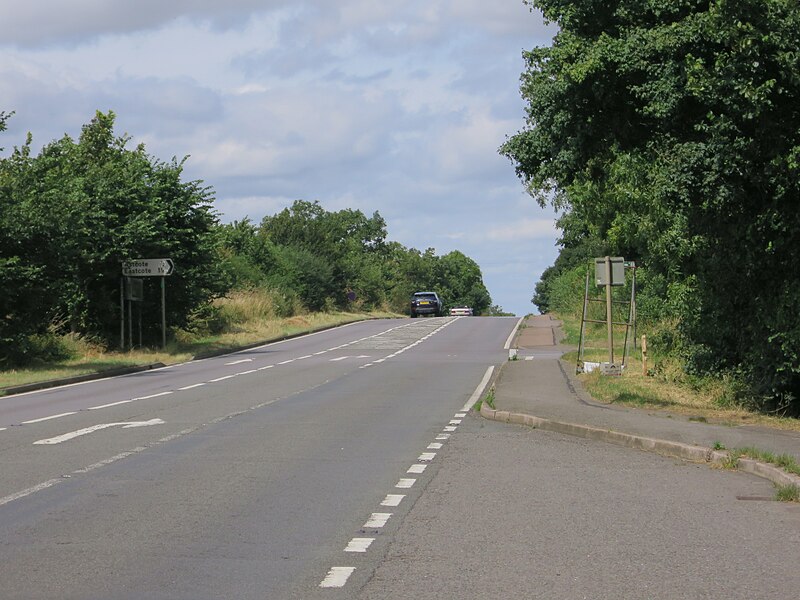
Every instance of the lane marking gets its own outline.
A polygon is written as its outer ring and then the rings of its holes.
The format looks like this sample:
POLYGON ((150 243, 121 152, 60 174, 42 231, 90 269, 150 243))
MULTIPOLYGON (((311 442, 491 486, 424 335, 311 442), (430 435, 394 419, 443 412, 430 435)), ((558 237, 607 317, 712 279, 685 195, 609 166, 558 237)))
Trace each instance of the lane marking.
POLYGON ((258 369, 251 369, 253 370, 249 370, 242 372, 238 373, 238 375, 244 375, 253 373, 258 371, 258 369))
POLYGON ((435 442, 430 444, 427 447, 427 449, 434 450, 438 450, 442 448, 444 444, 435 442))
POLYGON ((0 498, 0 506, 7 504, 53 486, 65 480, 61 479, 51 479, 25 490, 0 498))
POLYGON ((221 381, 229 379, 234 377, 237 375, 227 375, 221 377, 209 380, 208 384, 209 383, 212 383, 221 381))
POLYGON ((355 570, 355 567, 331 567, 327 575, 319 585, 319 587, 326 588, 339 588, 344 586, 349 578, 355 570))
POLYGON ((410 478, 401 478, 395 486, 396 488, 407 489, 412 487, 416 481, 416 479, 410 478))
POLYGON ((353 538, 348 544, 344 551, 347 552, 358 552, 362 553, 366 552, 369 547, 376 538, 353 538))
POLYGON ((508 350, 515 335, 518 329, 525 317, 521 317, 517 322, 505 343, 503 349, 508 350))
POLYGON ((424 464, 413 464, 407 471, 407 473, 414 474, 420 474, 424 472, 428 465, 424 464))
POLYGON ((424 462, 428 462, 434 460, 436 453, 432 452, 426 452, 428 453, 423 453, 419 456, 417 460, 424 462))
POLYGON ((279 365, 283 365, 291 363, 295 361, 297 359, 291 359, 287 360, 277 363, 279 365))
POLYGON ((438 435, 437 435, 435 439, 440 440, 446 440, 450 438, 451 434, 447 433, 442 433, 438 435))
POLYGON ((466 413, 457 413, 453 416, 456 418, 464 418, 466 417, 466 413))
POLYGON ((162 396, 169 395, 173 393, 173 391, 164 391, 166 392, 162 392, 145 396, 133 398, 132 401, 144 400, 162 396))
POLYGON ((457 430, 457 426, 447 426, 442 429, 446 432, 454 432, 457 430))
POLYGON ((88 410, 97 410, 111 407, 128 403, 132 402, 132 400, 128 399, 129 400, 124 400, 107 404, 97 406, 89 407, 88 410))
POLYGON ((379 505, 384 506, 394 507, 398 506, 405 496, 406 495, 392 494, 388 494, 385 498, 379 505))
POLYGON ((33 445, 50 445, 57 444, 97 431, 111 427, 120 426, 123 428, 136 428, 166 423, 158 418, 147 421, 138 421, 100 424, 64 434, 55 437, 36 441, 33 445))
POLYGON ((461 412, 467 413, 476 403, 490 379, 494 370, 494 366, 490 366, 485 373, 484 376, 478 386, 462 409, 461 412))
POLYGON ((330 362, 336 362, 344 360, 350 357, 346 356, 341 356, 343 357, 339 357, 332 359, 330 359, 330 362))
POLYGON ((22 422, 23 425, 37 423, 46 421, 71 415, 76 414, 76 410, 72 412, 63 413, 26 421, 22 422))
POLYGON ((314 356, 317 356, 328 352, 328 350, 324 350, 314 353, 314 356))
POLYGON ((266 366, 260 367, 258 370, 260 371, 269 369, 274 368, 275 365, 268 365, 266 366))
POLYGON ((461 424, 462 421, 459 419, 453 419, 449 421, 449 425, 457 425, 461 424))
POLYGON ((386 525, 389 519, 392 515, 392 513, 372 513, 370 517, 367 521, 363 526, 365 528, 380 528, 386 525))
POLYGON ((224 363, 226 366, 235 365, 247 362, 252 362, 254 358, 247 358, 245 359, 237 360, 232 362, 224 363))
POLYGON ((305 355, 298 358, 296 359, 299 360, 304 360, 312 357, 314 355, 305 355))
POLYGON ((183 391, 199 387, 206 385, 205 381, 200 383, 194 384, 178 388, 178 391, 183 391))

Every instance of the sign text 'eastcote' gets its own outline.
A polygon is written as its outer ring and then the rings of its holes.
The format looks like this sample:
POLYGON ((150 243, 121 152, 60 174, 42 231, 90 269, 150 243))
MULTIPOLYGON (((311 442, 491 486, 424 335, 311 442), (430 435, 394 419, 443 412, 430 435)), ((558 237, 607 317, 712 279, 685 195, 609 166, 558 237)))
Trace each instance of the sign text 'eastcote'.
POLYGON ((145 276, 168 276, 172 274, 174 270, 174 264, 171 258, 158 258, 156 259, 135 259, 123 262, 122 267, 122 274, 126 276, 142 277, 145 276))

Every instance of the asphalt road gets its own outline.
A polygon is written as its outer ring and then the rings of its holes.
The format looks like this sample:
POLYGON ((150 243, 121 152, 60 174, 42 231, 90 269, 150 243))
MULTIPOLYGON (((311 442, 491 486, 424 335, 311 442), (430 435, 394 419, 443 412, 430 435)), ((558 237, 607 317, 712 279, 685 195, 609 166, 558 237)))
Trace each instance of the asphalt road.
POLYGON ((380 563, 394 531, 440 468, 436 456, 448 441, 446 429, 455 430, 463 409, 489 368, 507 357, 503 346, 517 321, 512 319, 431 318, 415 320, 366 322, 231 355, 133 375, 0 399, 0 597, 7 599, 303 598, 361 588, 380 563))

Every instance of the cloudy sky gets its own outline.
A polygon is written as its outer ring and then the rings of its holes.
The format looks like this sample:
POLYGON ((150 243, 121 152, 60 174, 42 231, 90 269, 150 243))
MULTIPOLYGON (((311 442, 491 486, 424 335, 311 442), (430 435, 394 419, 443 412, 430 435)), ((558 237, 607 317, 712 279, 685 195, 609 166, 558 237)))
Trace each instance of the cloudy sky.
POLYGON ((326 210, 359 209, 369 215, 378 210, 387 222, 390 239, 418 249, 433 247, 440 254, 459 249, 479 263, 494 303, 519 315, 535 311, 530 299, 539 274, 556 259, 554 213, 540 209, 524 191, 507 159, 498 155, 497 148, 523 126, 524 104, 518 92, 523 50, 549 43, 555 30, 518 0, 411 0, 395 3, 364 0, 47 0, 0 1, 0 111, 16 111, 0 141, 7 153, 31 131, 36 149, 66 133, 75 138, 97 109, 117 113, 117 132, 145 144, 150 154, 162 159, 188 156, 186 179, 202 179, 216 190, 216 208, 223 222, 249 217, 256 222, 299 199, 318 200, 326 210))

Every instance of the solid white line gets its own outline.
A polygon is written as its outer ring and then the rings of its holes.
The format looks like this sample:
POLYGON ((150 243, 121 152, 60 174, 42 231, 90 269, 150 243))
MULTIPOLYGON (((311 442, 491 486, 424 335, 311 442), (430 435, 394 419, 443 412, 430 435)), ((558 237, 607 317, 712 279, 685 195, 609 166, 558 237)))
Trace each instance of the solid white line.
POLYGON ((227 375, 225 376, 214 379, 209 380, 208 384, 209 383, 217 382, 229 379, 234 377, 237 375, 227 375))
POLYGON ((111 407, 128 403, 132 402, 132 400, 128 399, 130 400, 124 400, 107 404, 97 406, 89 407, 88 410, 97 410, 111 407))
POLYGON ((328 588, 338 588, 344 586, 352 573, 355 571, 355 567, 331 567, 327 575, 319 585, 319 587, 328 588))
POLYGON ((239 364, 247 362, 251 362, 254 360, 251 358, 246 358, 248 359, 243 359, 230 362, 224 364, 227 366, 239 364))
POLYGON ((407 489, 412 487, 416 481, 416 479, 410 478, 401 478, 395 486, 396 488, 407 489))
POLYGON ((366 552, 370 545, 371 545, 375 538, 353 538, 348 544, 344 551, 347 552, 366 552))
POLYGON ((405 495, 392 494, 388 494, 385 498, 380 504, 382 506, 387 506, 394 507, 398 506, 405 496, 405 495))
POLYGON ((206 382, 201 382, 203 383, 199 383, 182 387, 177 390, 182 391, 183 391, 199 387, 206 385, 206 382))
POLYGON ((427 449, 434 450, 438 450, 442 448, 444 444, 435 442, 430 444, 427 447, 427 449))
POLYGON ((149 399, 162 396, 168 395, 173 393, 173 391, 166 391, 164 392, 158 393, 146 396, 133 398, 132 400, 135 401, 149 399))
POLYGON ((392 515, 392 513, 372 513, 370 517, 367 522, 362 526, 365 528, 379 528, 384 526, 392 515))
POLYGON ((508 350, 513 339, 520 325, 524 319, 524 317, 520 317, 508 338, 503 348, 503 349, 508 350))
POLYGON ((494 370, 494 366, 489 366, 483 378, 463 408, 461 412, 467 412, 474 406, 490 379, 494 370))
POLYGON ((49 420, 71 415, 76 414, 74 410, 73 412, 69 412, 50 416, 31 420, 25 421, 21 423, 24 425, 37 423, 49 420))
POLYGON ((431 461, 435 458, 436 454, 437 453, 431 452, 426 452, 428 453, 423 453, 419 456, 417 460, 425 462, 426 461, 431 461))
POLYGON ((407 471, 407 473, 414 474, 420 474, 424 472, 428 465, 424 464, 413 464, 407 471))

